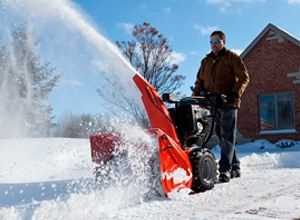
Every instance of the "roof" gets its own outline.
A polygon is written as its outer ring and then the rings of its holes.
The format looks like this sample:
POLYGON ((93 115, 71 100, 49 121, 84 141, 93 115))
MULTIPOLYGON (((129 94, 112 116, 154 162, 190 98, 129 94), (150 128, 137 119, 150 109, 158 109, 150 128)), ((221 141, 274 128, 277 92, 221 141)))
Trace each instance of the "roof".
POLYGON ((250 44, 241 54, 241 57, 244 58, 255 46, 263 37, 263 36, 271 30, 276 33, 280 35, 282 37, 290 41, 299 47, 300 47, 300 40, 299 40, 286 31, 270 23, 263 29, 263 30, 250 44))

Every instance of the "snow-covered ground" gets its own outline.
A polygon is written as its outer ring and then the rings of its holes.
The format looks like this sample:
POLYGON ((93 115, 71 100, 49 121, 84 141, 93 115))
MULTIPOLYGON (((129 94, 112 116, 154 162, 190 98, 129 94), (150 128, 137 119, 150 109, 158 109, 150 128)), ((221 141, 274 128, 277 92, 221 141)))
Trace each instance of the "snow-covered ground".
POLYGON ((213 190, 198 194, 188 195, 184 192, 174 193, 168 200, 156 197, 146 199, 140 194, 136 192, 140 189, 136 186, 132 187, 115 186, 104 190, 95 190, 93 184, 93 165, 90 159, 89 141, 84 139, 76 139, 51 138, 47 139, 14 139, 0 140, 0 219, 84 219, 183 219, 187 220, 212 219, 291 219, 300 218, 300 145, 297 141, 290 148, 281 148, 266 141, 259 141, 239 146, 242 166, 242 178, 234 179, 229 183, 216 185, 213 190))

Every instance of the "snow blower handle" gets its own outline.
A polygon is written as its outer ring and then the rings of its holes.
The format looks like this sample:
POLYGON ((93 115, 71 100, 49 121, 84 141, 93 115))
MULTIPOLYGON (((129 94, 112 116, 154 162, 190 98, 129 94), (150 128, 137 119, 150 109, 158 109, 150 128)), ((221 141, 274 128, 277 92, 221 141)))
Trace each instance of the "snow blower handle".
POLYGON ((213 106, 216 110, 217 109, 221 107, 225 104, 227 103, 227 95, 220 93, 208 93, 204 96, 210 101, 212 108, 213 106))

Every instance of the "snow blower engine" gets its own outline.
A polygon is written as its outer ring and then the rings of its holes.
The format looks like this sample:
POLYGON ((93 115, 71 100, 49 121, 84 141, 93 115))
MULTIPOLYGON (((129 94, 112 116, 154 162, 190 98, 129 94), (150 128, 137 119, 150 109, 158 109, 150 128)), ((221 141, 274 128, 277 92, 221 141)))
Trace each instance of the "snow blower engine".
MULTIPOLYGON (((153 86, 148 83, 141 75, 135 74, 133 79, 141 94, 141 98, 148 116, 150 124, 149 132, 158 142, 159 161, 161 177, 160 179, 163 192, 166 196, 174 190, 179 190, 184 188, 188 188, 196 192, 204 191, 213 188, 216 180, 217 172, 217 166, 215 158, 208 147, 207 144, 212 135, 217 106, 218 102, 224 97, 214 94, 204 97, 187 97, 177 101, 172 100, 169 94, 163 94, 162 99, 153 86), (167 108, 164 102, 168 103, 169 108, 167 108)), ((99 165, 105 163, 113 158, 113 152, 120 140, 117 135, 109 133, 98 133, 90 136, 92 160, 99 165)))

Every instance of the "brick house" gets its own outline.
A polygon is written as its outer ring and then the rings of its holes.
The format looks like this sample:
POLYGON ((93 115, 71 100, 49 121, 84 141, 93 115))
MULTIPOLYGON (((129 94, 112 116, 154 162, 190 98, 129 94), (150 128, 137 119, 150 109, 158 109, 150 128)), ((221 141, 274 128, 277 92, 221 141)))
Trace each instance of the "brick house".
POLYGON ((300 41, 285 31, 272 24, 268 24, 263 30, 250 44, 242 53, 241 55, 249 71, 251 81, 242 99, 242 104, 239 113, 239 119, 238 126, 240 131, 244 136, 257 139, 265 138, 272 141, 276 141, 280 139, 300 139, 300 46, 300 41))

